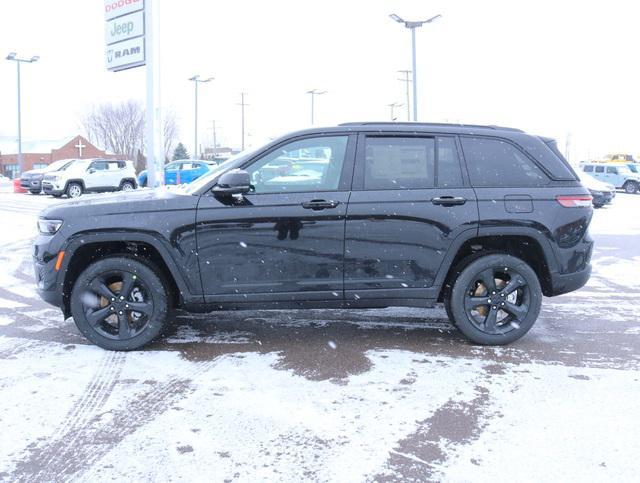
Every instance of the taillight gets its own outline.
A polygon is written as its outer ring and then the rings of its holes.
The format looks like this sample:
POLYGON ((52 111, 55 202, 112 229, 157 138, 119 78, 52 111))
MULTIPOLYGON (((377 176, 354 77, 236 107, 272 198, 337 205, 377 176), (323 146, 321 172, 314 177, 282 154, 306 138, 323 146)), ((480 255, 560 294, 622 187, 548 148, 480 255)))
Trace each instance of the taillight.
POLYGON ((591 206, 592 201, 592 197, 589 195, 561 195, 556 197, 556 200, 564 207, 570 208, 583 207, 587 207, 591 206))

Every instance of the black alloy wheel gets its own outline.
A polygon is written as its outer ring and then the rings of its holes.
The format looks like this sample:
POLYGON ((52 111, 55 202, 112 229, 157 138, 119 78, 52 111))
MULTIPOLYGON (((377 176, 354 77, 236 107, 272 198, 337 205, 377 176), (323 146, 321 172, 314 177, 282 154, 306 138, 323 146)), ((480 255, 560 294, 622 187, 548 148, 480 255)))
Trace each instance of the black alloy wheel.
POLYGON ((139 348, 160 334, 166 320, 167 308, 167 291, 161 279, 149 265, 129 257, 110 257, 91 264, 77 279, 72 292, 71 301, 72 314, 79 329, 90 340, 101 347, 112 350, 127 350, 139 348))
POLYGON ((537 318, 540 310, 542 294, 538 277, 531 267, 522 260, 509 255, 496 254, 482 256, 468 263, 459 273, 450 292, 445 298, 447 312, 455 325, 470 339, 477 343, 494 345, 510 343, 526 334, 537 318))

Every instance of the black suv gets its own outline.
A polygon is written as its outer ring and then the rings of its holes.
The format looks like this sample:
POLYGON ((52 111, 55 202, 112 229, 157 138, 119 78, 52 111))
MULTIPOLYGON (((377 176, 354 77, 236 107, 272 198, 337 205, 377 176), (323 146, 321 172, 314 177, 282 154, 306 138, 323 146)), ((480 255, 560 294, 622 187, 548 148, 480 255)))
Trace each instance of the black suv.
POLYGON ((350 123, 331 128, 311 129, 290 134, 258 149, 232 158, 187 187, 120 194, 94 201, 76 201, 44 210, 39 221, 40 235, 35 242, 35 269, 39 294, 74 319, 81 333, 101 347, 120 350, 139 348, 160 334, 172 308, 198 312, 235 309, 429 307, 442 301, 452 322, 472 341, 483 344, 505 344, 520 338, 531 328, 539 313, 542 295, 552 296, 578 289, 588 281, 593 242, 587 232, 592 214, 591 198, 552 140, 503 127, 412 123, 350 123))

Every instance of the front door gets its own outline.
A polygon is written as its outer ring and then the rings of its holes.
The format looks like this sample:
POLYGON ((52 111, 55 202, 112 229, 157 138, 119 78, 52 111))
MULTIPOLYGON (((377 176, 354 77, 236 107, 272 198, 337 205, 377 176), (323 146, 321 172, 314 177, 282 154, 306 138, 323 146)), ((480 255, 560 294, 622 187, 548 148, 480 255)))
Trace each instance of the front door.
POLYGON ((345 237, 345 298, 348 303, 369 305, 372 300, 415 299, 418 305, 436 296, 431 288, 449 247, 454 239, 465 230, 477 231, 478 212, 475 194, 462 174, 458 144, 455 136, 372 134, 361 136, 358 145, 353 189, 348 208, 345 237))
POLYGON ((96 160, 91 163, 87 169, 86 175, 84 179, 85 184, 85 188, 89 190, 96 189, 109 185, 109 170, 108 162, 104 160, 96 160))
POLYGON ((197 215, 198 256, 205 300, 211 303, 254 301, 334 300, 339 304, 343 298, 343 263, 345 219, 352 173, 355 136, 335 135, 299 138, 274 147, 254 158, 241 168, 250 173, 253 191, 243 196, 221 198, 208 193, 200 198, 197 215))

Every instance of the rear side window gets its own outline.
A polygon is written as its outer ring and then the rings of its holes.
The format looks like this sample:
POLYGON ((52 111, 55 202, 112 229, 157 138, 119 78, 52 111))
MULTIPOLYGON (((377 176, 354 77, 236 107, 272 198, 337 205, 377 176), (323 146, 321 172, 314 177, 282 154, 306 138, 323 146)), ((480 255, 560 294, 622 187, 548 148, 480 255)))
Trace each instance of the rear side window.
POLYGON ((367 137, 365 144, 364 190, 391 189, 412 189, 431 188, 435 187, 435 138, 401 137, 367 137))
POLYGON ((617 169, 614 167, 607 167, 607 171, 605 172, 612 174, 617 174, 617 169))
POLYGON ((536 186, 548 183, 549 179, 526 155, 510 143, 501 140, 475 137, 460 137, 472 185, 479 187, 522 186, 536 186))
POLYGON ((585 166, 583 170, 585 172, 593 172, 594 168, 593 166, 585 166))
POLYGON ((604 173, 604 167, 602 166, 598 166, 596 167, 595 168, 595 172, 598 173, 604 173))

